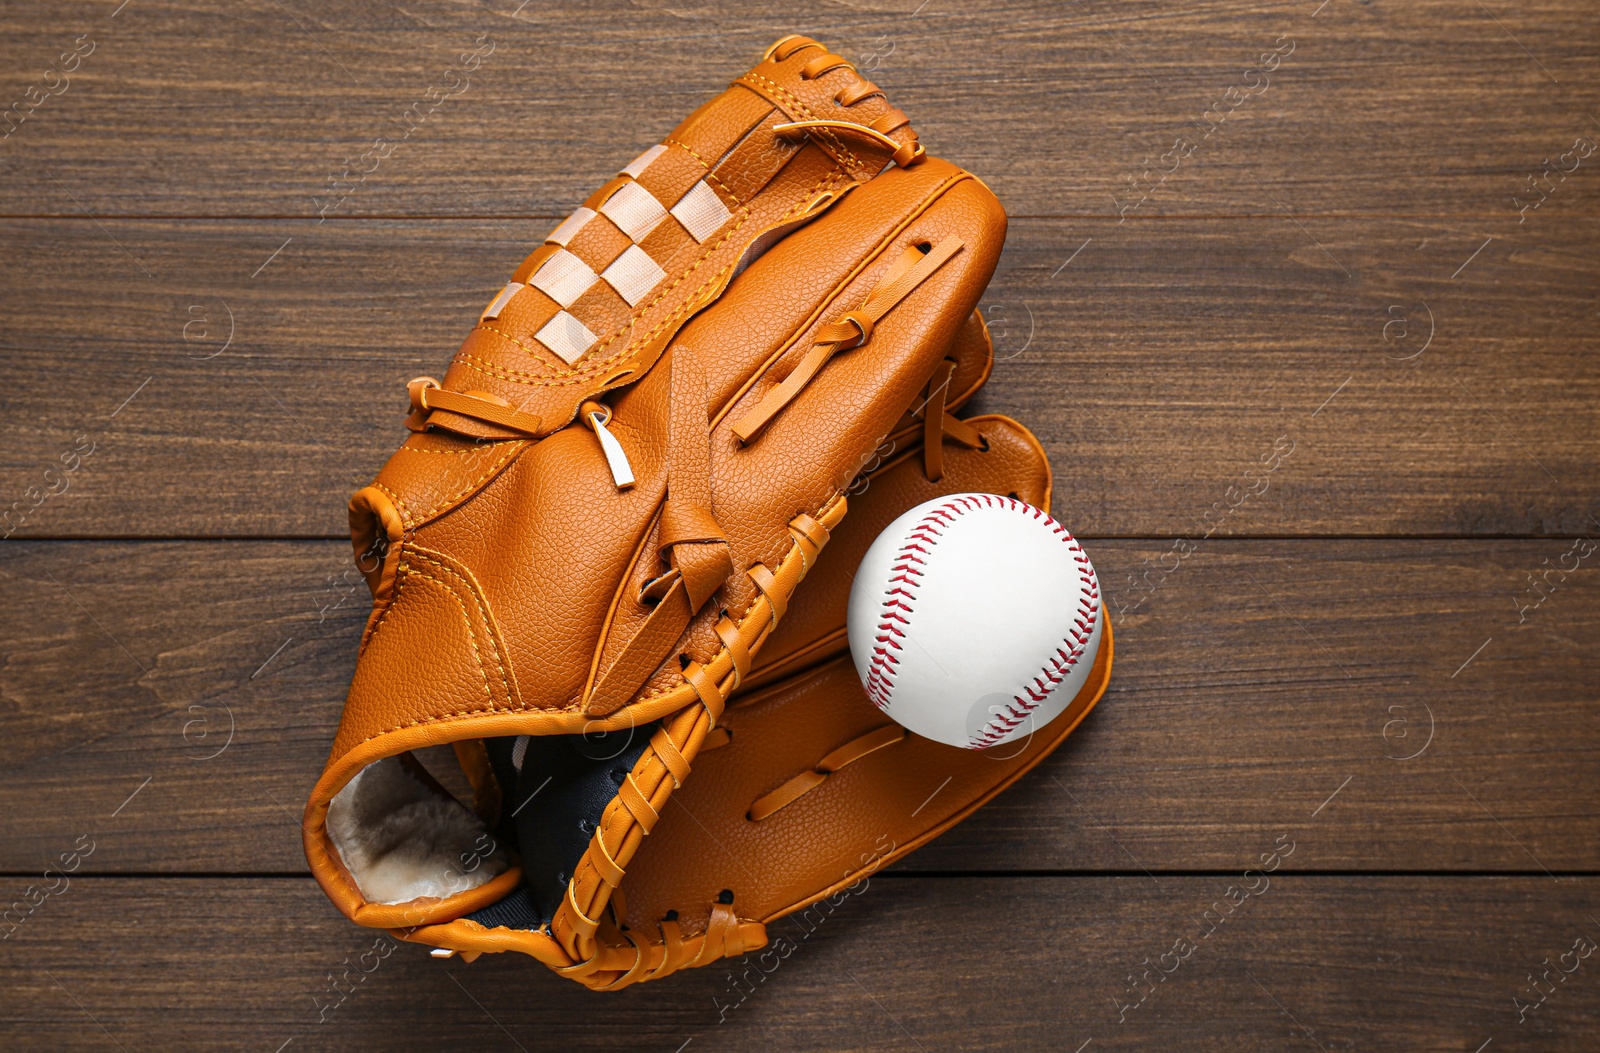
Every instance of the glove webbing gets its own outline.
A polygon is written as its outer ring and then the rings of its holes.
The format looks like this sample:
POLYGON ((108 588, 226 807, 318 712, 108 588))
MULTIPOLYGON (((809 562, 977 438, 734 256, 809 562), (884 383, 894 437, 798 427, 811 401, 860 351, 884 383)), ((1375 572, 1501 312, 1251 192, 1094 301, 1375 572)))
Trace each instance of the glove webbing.
MULTIPOLYGON (((650 957, 638 940, 622 930, 601 932, 601 914, 624 873, 624 868, 657 820, 673 789, 688 775, 689 765, 726 707, 728 697, 748 672, 752 653, 784 616, 789 598, 846 512, 845 498, 840 494, 824 504, 814 516, 803 512, 788 523, 793 546, 774 571, 758 562, 746 571, 759 594, 737 625, 724 615, 716 628, 725 646, 705 665, 686 659, 681 672, 695 702, 682 708, 653 735, 645 753, 624 781, 623 790, 606 808, 592 842, 569 882, 565 899, 552 922, 551 932, 572 964, 557 968, 578 978, 617 968, 636 979, 650 957), (631 943, 636 950, 635 961, 625 966, 617 957, 631 943)), ((682 945, 694 949, 694 956, 739 953, 737 948, 760 946, 764 930, 758 922, 741 921, 728 909, 721 923, 682 945), (719 953, 707 948, 707 942, 726 945, 719 953)), ((713 923, 723 916, 713 909, 713 923)), ((687 958, 671 966, 672 970, 686 963, 687 958)))

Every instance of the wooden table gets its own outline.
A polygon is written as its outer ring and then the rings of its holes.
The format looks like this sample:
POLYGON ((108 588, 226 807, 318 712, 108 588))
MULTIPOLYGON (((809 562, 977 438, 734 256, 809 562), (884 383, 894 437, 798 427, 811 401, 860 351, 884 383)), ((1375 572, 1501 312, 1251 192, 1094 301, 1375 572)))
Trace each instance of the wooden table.
POLYGON ((1600 371, 1594 360, 1600 305, 1600 9, 1579 0, 1007 3, 1003 0, 812 4, 160 2, 36 2, 0 9, 0 129, 1 507, 5 507, 0 870, 15 913, 0 930, 0 1045, 9 1050, 863 1049, 1592 1051, 1600 1011, 1600 920, 1600 721, 1595 684, 1600 638, 1600 371), (1117 622, 1119 668, 1105 701, 1066 747, 974 819, 874 880, 752 990, 715 967, 601 997, 510 957, 440 963, 407 945, 338 1002, 327 979, 373 940, 337 914, 307 875, 296 823, 335 726, 365 605, 349 561, 343 503, 399 443, 404 381, 442 367, 483 302, 552 223, 787 31, 813 34, 859 64, 913 117, 926 145, 981 174, 1013 215, 1007 250, 985 302, 1001 358, 978 410, 1014 414, 1037 431, 1056 465, 1055 513, 1087 540, 1117 622), (1282 864, 1217 921, 1203 915, 1275 850, 1282 864), (463 51, 493 47, 465 88, 444 73, 463 51), (399 144, 368 173, 358 156, 381 136, 399 144), (1264 490, 1243 475, 1277 449, 1264 490), (1187 960, 1160 957, 1212 926, 1187 960))

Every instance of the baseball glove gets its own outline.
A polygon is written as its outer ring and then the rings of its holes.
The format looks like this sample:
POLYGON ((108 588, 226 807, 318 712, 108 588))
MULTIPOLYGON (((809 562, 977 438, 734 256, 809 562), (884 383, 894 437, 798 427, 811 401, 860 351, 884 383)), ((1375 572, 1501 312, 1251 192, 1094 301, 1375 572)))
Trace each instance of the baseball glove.
MULTIPOLYGON (((848 519, 835 530, 828 549, 702 749, 693 780, 682 786, 611 899, 606 934, 621 947, 615 971, 592 973, 585 982, 612 987, 755 950, 762 952, 737 970, 754 984, 851 895, 864 891, 873 873, 953 826, 1039 763, 1074 730, 1105 690, 1114 654, 1109 622, 1089 680, 1060 717, 1020 741, 983 751, 955 749, 908 733, 870 703, 845 647, 845 615, 854 572, 874 537, 904 510, 948 493, 989 492, 1049 508, 1052 478, 1044 454, 1031 433, 1005 416, 977 416, 962 422, 982 440, 977 449, 954 444, 929 456, 915 435, 903 451, 860 482, 848 519)), ((465 949, 491 949, 484 931, 458 944, 465 949)), ((537 781, 521 779, 518 793, 533 791, 537 781)))
MULTIPOLYGON (((699 847, 651 848, 657 879, 640 882, 632 905, 619 890, 647 834, 675 829, 666 807, 705 748, 745 766, 716 790, 730 802, 761 782, 763 804, 741 804, 749 824, 805 813, 796 773, 837 769, 889 744, 887 728, 854 736, 844 754, 800 756, 864 720, 884 724, 841 664, 809 669, 841 651, 849 573, 877 529, 906 507, 955 482, 1048 503, 1048 471, 1031 435, 1003 417, 961 423, 948 410, 987 376, 988 342, 974 310, 1001 250, 1005 213, 976 177, 924 153, 904 116, 842 59, 805 37, 789 37, 564 220, 487 306, 443 379, 411 382, 410 438, 349 508, 356 559, 375 596, 343 718, 305 817, 305 848, 315 877, 350 918, 451 953, 517 949, 592 987, 615 987, 762 946, 765 920, 828 892, 834 860, 766 855, 775 878, 750 885, 750 911, 699 847), (879 509, 813 607, 799 607, 787 642, 756 664, 853 500, 879 509), (450 744, 466 781, 451 791, 412 752, 450 744), (729 696, 752 682, 749 748, 727 737, 729 696), (920 459, 883 453, 892 441, 921 449, 920 459)), ((1038 736, 1013 760, 950 761, 969 775, 874 858, 876 866, 960 818, 1049 750, 1038 736)), ((1105 684, 1100 669, 1073 708, 1080 716, 1105 684)), ((884 755, 959 752, 920 741, 884 755)))

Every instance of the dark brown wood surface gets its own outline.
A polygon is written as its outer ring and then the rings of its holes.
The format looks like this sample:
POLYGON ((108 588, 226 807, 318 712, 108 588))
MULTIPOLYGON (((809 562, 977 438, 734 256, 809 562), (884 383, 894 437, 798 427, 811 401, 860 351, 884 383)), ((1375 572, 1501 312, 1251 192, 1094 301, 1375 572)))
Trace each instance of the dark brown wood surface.
POLYGON ((36 2, 0 8, 0 114, 48 80, 58 90, 0 136, 0 704, 0 902, 40 902, 0 926, 0 1048, 11 1049, 736 1049, 1591 1050, 1600 1016, 1600 958, 1569 953, 1600 934, 1600 553, 1578 557, 1600 534, 1600 155, 1571 163, 1577 141, 1600 142, 1600 8, 1576 0, 1141 2, 663 5, 542 3, 36 2), (434 962, 407 944, 360 980, 337 981, 374 939, 336 914, 306 875, 297 822, 333 733, 364 610, 348 560, 343 503, 399 442, 406 379, 441 369, 478 309, 557 219, 787 31, 808 31, 871 72, 935 151, 981 174, 1013 215, 1006 251, 985 303, 1001 361, 974 410, 1012 414, 1037 431, 1056 468, 1055 513, 1088 541, 1117 629, 1118 673, 1102 705, 1057 754, 971 820, 882 875, 763 979, 758 958, 596 997, 522 959, 434 962), (1164 980, 1161 960, 1281 837, 1296 851, 1164 980), (470 84, 409 133, 399 120, 462 50, 494 46, 470 84), (404 139, 378 169, 332 195, 328 180, 378 135, 404 139), (1275 444, 1293 446, 1263 492, 1234 505, 1244 470, 1275 444), (48 862, 90 844, 68 886, 42 896, 48 862), (1180 135, 1198 147, 1170 173, 1161 159, 1180 135), (1276 46, 1285 56, 1268 78, 1247 71, 1276 46), (48 69, 79 48, 65 87, 48 69))
POLYGON ((1595 878, 1402 876, 1317 878, 1283 871, 1318 848, 1319 832, 1296 824, 1262 833, 1260 847, 1293 846, 1293 854, 1274 875, 876 878, 823 919, 787 927, 787 954, 733 968, 705 968, 600 997, 528 963, 503 956, 442 963, 345 922, 309 878, 167 879, 77 878, 18 926, 0 966, 7 999, 0 1032, 7 1049, 402 1050, 873 1050, 1171 1050, 1401 1050, 1436 1053, 1493 1049, 1583 1049, 1600 1023, 1600 925, 1592 908, 1600 888, 1595 878), (1544 1000, 1527 989, 1549 968, 1544 1000), (1563 952, 1574 971, 1557 981, 1563 952))
MULTIPOLYGON (((1128 175, 1159 159, 1178 135, 1216 129, 1136 214, 1319 214, 1452 217, 1517 218, 1510 196, 1545 155, 1564 151, 1592 125, 1600 12, 1579 0, 1541 0, 1506 8, 1432 0, 1410 3, 1204 1, 1182 5, 1150 0, 1113 5, 897 0, 880 6, 762 2, 700 9, 636 2, 601 10, 587 2, 407 4, 268 2, 216 7, 134 0, 113 19, 116 2, 33 0, 0 13, 11 94, 17 98, 81 34, 95 43, 78 74, 6 143, 9 211, 42 215, 285 216, 315 219, 327 201, 328 178, 380 135, 405 135, 400 119, 457 57, 485 35, 494 48, 465 90, 449 98, 331 214, 370 216, 561 216, 797 25, 866 69, 910 115, 934 152, 958 158, 991 183, 1014 215, 1116 216, 1128 175), (1244 73, 1276 46, 1286 54, 1266 79, 1244 73), (1253 94, 1219 122, 1217 106, 1231 86, 1253 94)), ((1571 177, 1540 213, 1595 214, 1600 186, 1571 177)))
MULTIPOLYGON (((1599 219, 1550 224, 1539 244, 1492 241, 1455 280, 1449 276, 1485 239, 1453 231, 1451 221, 1307 218, 1301 225, 1272 216, 1227 220, 1017 219, 986 301, 1001 359, 977 408, 1014 414, 1041 435, 1061 482, 1056 510, 1084 536, 1179 535, 1283 435, 1295 444, 1269 495, 1218 525, 1226 535, 1542 534, 1590 531, 1600 467, 1600 383, 1589 363, 1600 296, 1599 219)), ((0 260, 9 360, 17 363, 0 429, 0 470, 18 495, 81 434, 95 449, 68 489, 21 523, 15 536, 341 536, 347 529, 343 504, 404 438, 405 381, 442 367, 495 289, 555 221, 105 221, 0 218, 0 235, 17 248, 0 260), (142 275, 120 251, 129 250, 160 279, 142 275)))
MULTIPOLYGON (((1339 821, 1323 831, 1311 870, 1600 871, 1600 842, 1574 833, 1600 825, 1600 724, 1589 679, 1600 637, 1600 593, 1577 577, 1535 609, 1517 610, 1527 573, 1572 546, 1567 540, 1210 540, 1150 592, 1132 590, 1125 578, 1159 562, 1169 545, 1144 540, 1090 543, 1117 629, 1118 672, 1101 707, 1061 751, 982 814, 906 860, 904 870, 1222 870, 1251 857, 1262 832, 1301 820, 1338 790, 1339 821)), ((0 871, 25 872, 49 857, 63 823, 104 834, 95 872, 304 872, 298 813, 325 760, 364 616, 365 586, 344 576, 349 547, 342 542, 12 542, 0 578, 17 608, 33 614, 5 640, 6 722, 13 735, 0 768, 0 871), (139 802, 108 828, 99 819, 140 786, 139 802)))

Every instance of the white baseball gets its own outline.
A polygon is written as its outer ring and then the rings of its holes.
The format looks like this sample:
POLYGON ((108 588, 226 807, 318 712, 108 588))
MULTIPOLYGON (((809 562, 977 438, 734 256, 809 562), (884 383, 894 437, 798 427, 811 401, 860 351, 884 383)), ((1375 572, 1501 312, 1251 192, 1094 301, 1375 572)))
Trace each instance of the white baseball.
POLYGON ((848 637, 854 661, 869 698, 895 721, 924 737, 955 746, 983 749, 1026 737, 1062 713, 1086 681, 1098 651, 1104 620, 1097 577, 1078 541, 1046 512, 1013 498, 969 492, 928 501, 899 516, 873 542, 856 575, 849 602, 848 637))

